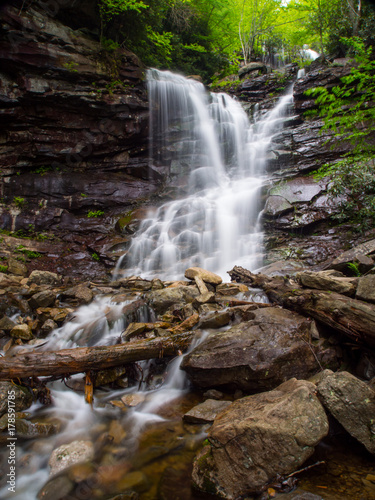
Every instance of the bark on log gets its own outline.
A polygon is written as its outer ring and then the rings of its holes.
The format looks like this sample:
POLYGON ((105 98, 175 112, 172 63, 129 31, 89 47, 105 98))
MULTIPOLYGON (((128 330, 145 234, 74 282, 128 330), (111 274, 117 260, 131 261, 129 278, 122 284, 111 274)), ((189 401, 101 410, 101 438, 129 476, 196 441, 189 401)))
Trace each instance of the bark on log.
POLYGON ((0 379, 7 379, 56 375, 65 375, 104 369, 143 360, 177 355, 188 348, 194 336, 194 332, 185 332, 171 337, 162 337, 150 340, 140 340, 118 345, 86 347, 52 351, 32 352, 19 354, 15 353, 0 358, 0 379))
POLYGON ((312 289, 304 289, 297 284, 284 277, 271 277, 261 274, 253 274, 249 271, 236 265, 229 273, 233 281, 247 283, 263 289, 271 302, 312 317, 338 331, 357 341, 361 340, 370 346, 375 348, 375 306, 366 302, 350 298, 335 292, 312 289))

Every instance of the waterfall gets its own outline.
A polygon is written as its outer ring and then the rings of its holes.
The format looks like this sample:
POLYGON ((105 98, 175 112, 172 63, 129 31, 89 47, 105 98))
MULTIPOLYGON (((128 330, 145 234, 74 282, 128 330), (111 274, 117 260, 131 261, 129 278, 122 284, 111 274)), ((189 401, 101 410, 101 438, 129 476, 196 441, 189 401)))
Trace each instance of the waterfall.
POLYGON ((208 94, 201 83, 174 74, 153 69, 148 71, 148 84, 150 104, 150 149, 153 165, 169 168, 171 185, 176 187, 177 198, 151 210, 143 221, 128 250, 120 259, 115 270, 115 277, 133 275, 174 279, 180 279, 188 267, 197 266, 208 269, 228 279, 226 272, 235 265, 241 265, 253 271, 262 265, 262 247, 263 237, 259 220, 261 208, 260 192, 265 176, 265 166, 273 135, 283 126, 283 116, 292 99, 292 94, 282 98, 274 109, 252 124, 238 101, 223 93, 208 94))

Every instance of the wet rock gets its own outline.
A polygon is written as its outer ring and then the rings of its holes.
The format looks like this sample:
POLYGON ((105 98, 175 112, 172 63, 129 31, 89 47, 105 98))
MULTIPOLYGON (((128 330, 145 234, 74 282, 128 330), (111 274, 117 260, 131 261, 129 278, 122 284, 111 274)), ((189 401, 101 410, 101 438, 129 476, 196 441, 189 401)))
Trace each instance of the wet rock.
POLYGON ((198 307, 203 304, 212 303, 216 302, 215 301, 215 294, 216 293, 207 291, 208 292, 203 293, 194 299, 194 303, 193 301, 194 306, 198 307))
POLYGON ((247 77, 251 74, 258 76, 260 74, 266 74, 267 72, 267 67, 264 63, 260 62, 252 62, 248 64, 239 69, 238 73, 239 79, 243 79, 247 77))
POLYGON ((79 304, 86 304, 91 302, 93 298, 93 294, 92 290, 88 287, 84 285, 78 285, 76 286, 65 290, 61 293, 61 297, 64 298, 72 298, 77 300, 79 304))
POLYGON ((141 393, 135 393, 133 394, 127 394, 121 397, 121 400, 125 406, 132 407, 133 407, 137 406, 145 401, 145 395, 141 393))
POLYGON ((212 423, 220 412, 229 406, 232 403, 229 401, 220 401, 213 399, 208 399, 200 404, 194 407, 186 413, 184 414, 183 418, 186 422, 191 423, 203 424, 204 423, 212 423))
POLYGON ((37 496, 38 500, 61 500, 65 498, 73 491, 74 485, 72 481, 68 477, 64 476, 58 476, 50 480, 42 487, 37 496))
POLYGON ((13 258, 10 258, 8 262, 8 272, 12 274, 25 277, 28 273, 27 266, 21 262, 13 258))
POLYGON ((282 182, 270 189, 270 196, 278 196, 283 198, 291 204, 298 202, 310 202, 315 197, 326 189, 327 182, 323 180, 318 182, 313 179, 315 178, 311 177, 298 177, 287 181, 282 182))
POLYGON ((198 326, 198 328, 204 329, 215 328, 220 328, 230 323, 231 317, 228 311, 212 311, 207 313, 202 317, 200 319, 198 326))
POLYGON ((253 310, 254 319, 234 326, 224 332, 214 332, 182 360, 181 368, 186 371, 193 384, 200 387, 211 387, 228 386, 248 391, 255 391, 272 389, 282 382, 292 377, 305 378, 317 371, 319 367, 315 358, 307 342, 310 323, 303 317, 293 312, 273 307, 253 310))
POLYGON ((99 386, 106 385, 115 381, 119 378, 125 375, 127 371, 126 367, 120 366, 104 370, 98 371, 96 375, 94 383, 95 383, 95 386, 99 386))
POLYGON ((60 425, 51 423, 39 422, 31 422, 25 419, 17 419, 16 422, 16 430, 17 436, 21 438, 26 439, 44 438, 58 433, 60 429, 60 425))
POLYGON ((60 446, 53 451, 49 459, 48 464, 50 468, 50 475, 54 475, 70 467, 71 465, 92 460, 94 456, 94 447, 91 441, 73 441, 73 442, 66 444, 60 446))
POLYGON ((258 272, 265 274, 271 277, 275 276, 294 275, 299 272, 304 270, 306 266, 302 262, 291 259, 286 260, 281 260, 273 262, 273 263, 258 269, 258 272))
POLYGON ((320 376, 320 380, 317 384, 318 394, 324 405, 346 430, 350 434, 365 446, 369 452, 375 454, 375 423, 374 419, 375 411, 375 392, 369 385, 347 372, 340 372, 334 373, 329 370, 325 370, 320 376))
POLYGON ((293 210, 293 205, 287 201, 284 197, 277 195, 272 195, 267 198, 266 204, 264 210, 264 214, 274 217, 277 217, 290 211, 293 210))
POLYGON ((154 309, 157 314, 164 314, 167 310, 172 308, 176 309, 185 307, 186 303, 191 303, 199 295, 199 291, 195 287, 185 286, 179 286, 171 288, 165 288, 161 290, 156 290, 149 293, 146 300, 150 306, 154 309))
POLYGON ((118 490, 134 490, 139 493, 147 491, 150 485, 149 481, 147 477, 143 472, 139 471, 134 471, 127 474, 119 481, 118 486, 118 490))
POLYGON ((278 475, 289 474, 301 466, 314 453, 314 448, 328 432, 328 421, 323 408, 315 395, 316 389, 312 383, 301 380, 291 379, 272 391, 243 398, 235 402, 218 415, 208 433, 209 445, 205 446, 195 459, 193 471, 193 483, 199 490, 231 500, 245 494, 261 492, 264 486, 278 475))
POLYGON ((24 387, 5 381, 0 381, 0 417, 5 414, 8 410, 8 402, 14 402, 14 406, 12 406, 16 412, 20 412, 30 407, 33 401, 32 394, 24 387))
POLYGON ((8 316, 3 316, 0 320, 0 330, 2 330, 6 332, 10 332, 16 324, 15 322, 11 320, 8 316))
POLYGON ((370 275, 359 278, 358 286, 356 296, 357 299, 362 300, 373 303, 375 303, 375 275, 370 275))
POLYGON ((320 495, 316 495, 300 488, 298 488, 292 492, 288 493, 282 495, 282 500, 325 500, 320 495))
POLYGON ((215 389, 210 389, 203 394, 203 398, 204 397, 209 399, 220 400, 224 398, 224 393, 215 389))
POLYGON ((127 433, 126 431, 119 421, 115 420, 112 420, 109 427, 108 431, 109 435, 113 438, 113 443, 116 444, 120 444, 122 440, 126 437, 127 433))
POLYGON ((33 335, 30 327, 26 324, 18 324, 11 330, 10 334, 13 338, 27 341, 32 339, 33 335))
POLYGON ((216 293, 219 295, 225 296, 229 296, 236 295, 240 293, 245 293, 249 291, 249 288, 245 285, 244 284, 224 283, 225 284, 221 284, 216 287, 216 293))
POLYGON ((47 271, 35 270, 31 272, 31 273, 27 281, 27 285, 30 286, 31 284, 42 285, 46 285, 57 286, 61 284, 61 277, 55 273, 47 271))
POLYGON ((201 278, 204 282, 209 283, 215 285, 222 283, 222 278, 214 273, 211 272, 198 267, 191 267, 185 271, 185 277, 189 279, 194 280, 196 276, 197 277, 201 278))
POLYGON ((324 271, 318 272, 304 271, 296 275, 302 285, 308 288, 311 288, 323 290, 330 290, 348 296, 354 296, 358 282, 358 278, 348 278, 343 276, 338 276, 332 275, 332 271, 324 271))
POLYGON ((348 270, 348 264, 354 261, 362 256, 368 256, 375 253, 375 239, 368 241, 342 253, 331 262, 330 268, 345 272, 349 271, 348 270))
POLYGON ((58 327, 57 323, 56 323, 51 319, 47 319, 42 325, 40 329, 40 337, 44 338, 45 337, 52 331, 58 327))
POLYGON ((35 294, 30 298, 28 302, 31 308, 35 310, 35 309, 47 307, 51 306, 54 304, 56 297, 55 293, 50 290, 46 290, 35 294))

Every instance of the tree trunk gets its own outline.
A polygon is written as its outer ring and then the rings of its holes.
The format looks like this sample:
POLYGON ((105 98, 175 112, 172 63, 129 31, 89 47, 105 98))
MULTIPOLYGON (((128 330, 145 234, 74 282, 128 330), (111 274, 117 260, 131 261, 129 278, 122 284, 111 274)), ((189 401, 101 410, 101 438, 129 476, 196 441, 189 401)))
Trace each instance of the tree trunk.
POLYGON ((118 345, 86 347, 60 350, 61 351, 45 351, 39 352, 35 351, 27 353, 6 355, 0 359, 0 379, 8 379, 30 377, 65 375, 104 369, 143 360, 177 355, 188 348, 195 332, 186 332, 181 334, 149 340, 140 340, 118 345))
POLYGON ((366 302, 350 298, 335 292, 312 289, 303 289, 296 283, 292 283, 284 277, 271 277, 261 274, 253 274, 249 271, 238 266, 236 266, 228 273, 233 281, 251 284, 264 290, 271 302, 311 317, 357 341, 361 341, 373 347, 375 346, 375 306, 366 302))

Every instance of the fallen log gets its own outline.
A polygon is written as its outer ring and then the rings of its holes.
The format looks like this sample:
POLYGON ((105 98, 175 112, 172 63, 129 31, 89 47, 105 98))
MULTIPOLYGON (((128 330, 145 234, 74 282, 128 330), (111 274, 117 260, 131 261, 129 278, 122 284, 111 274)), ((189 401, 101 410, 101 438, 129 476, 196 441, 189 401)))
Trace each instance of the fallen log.
POLYGON ((73 348, 56 351, 48 351, 8 354, 0 359, 0 379, 9 379, 30 377, 67 375, 95 370, 100 370, 143 360, 177 355, 188 349, 195 333, 190 331, 168 337, 160 337, 156 339, 144 339, 117 345, 73 348))
POLYGON ((231 276, 232 281, 247 283, 263 289, 270 301, 291 310, 310 316, 324 324, 346 335, 356 341, 361 341, 375 348, 375 305, 334 292, 314 289, 304 289, 299 284, 284 277, 271 277, 261 274, 254 274, 249 271, 237 266, 227 273, 231 276))

